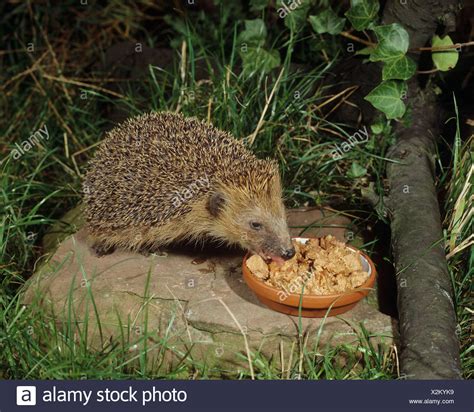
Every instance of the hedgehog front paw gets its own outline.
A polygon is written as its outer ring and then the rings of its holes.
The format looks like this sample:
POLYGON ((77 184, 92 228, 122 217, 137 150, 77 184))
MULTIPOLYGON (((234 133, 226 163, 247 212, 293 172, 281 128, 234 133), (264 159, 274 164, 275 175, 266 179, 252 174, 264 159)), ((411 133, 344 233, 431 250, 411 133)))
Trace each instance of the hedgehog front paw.
POLYGON ((113 253, 115 249, 113 246, 106 246, 105 244, 101 243, 94 243, 91 248, 93 250, 97 257, 100 257, 113 253))

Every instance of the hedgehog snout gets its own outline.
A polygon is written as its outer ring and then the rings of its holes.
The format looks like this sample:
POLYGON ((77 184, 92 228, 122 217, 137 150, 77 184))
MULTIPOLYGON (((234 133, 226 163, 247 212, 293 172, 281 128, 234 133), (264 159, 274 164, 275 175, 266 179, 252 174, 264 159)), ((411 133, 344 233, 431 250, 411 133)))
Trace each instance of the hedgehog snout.
POLYGON ((294 247, 290 240, 287 242, 283 242, 279 239, 272 238, 267 240, 262 247, 262 251, 264 255, 274 258, 278 258, 284 260, 288 260, 295 256, 296 252, 294 247))
POLYGON ((296 252, 294 247, 290 247, 292 248, 284 249, 281 255, 281 256, 284 260, 288 260, 295 256, 295 254, 296 252))
POLYGON ((286 233, 283 237, 284 240, 281 241, 280 254, 280 255, 284 260, 288 260, 294 257, 296 253, 296 251, 287 227, 285 228, 286 233))

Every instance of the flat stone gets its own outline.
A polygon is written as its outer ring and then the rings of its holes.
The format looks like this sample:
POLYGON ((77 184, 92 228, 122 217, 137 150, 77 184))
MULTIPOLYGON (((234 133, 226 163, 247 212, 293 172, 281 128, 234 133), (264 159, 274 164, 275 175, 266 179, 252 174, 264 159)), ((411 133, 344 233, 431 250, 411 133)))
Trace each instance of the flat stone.
MULTIPOLYGON (((242 279, 241 268, 243 253, 228 250, 196 251, 174 248, 161 255, 145 255, 120 251, 98 258, 87 245, 85 229, 81 229, 60 242, 56 250, 31 278, 26 289, 24 301, 29 304, 40 304, 53 313, 57 322, 72 320, 78 328, 87 324, 91 346, 98 348, 114 339, 122 339, 127 336, 127 344, 137 350, 147 341, 154 342, 156 347, 151 353, 164 357, 167 364, 172 365, 186 354, 211 365, 245 365, 238 353, 245 353, 245 340, 252 352, 258 351, 279 361, 281 349, 288 355, 298 334, 299 324, 298 318, 275 312, 262 305, 242 279), (163 356, 163 346, 168 348, 163 356)), ((370 301, 374 301, 373 297, 362 301, 352 310, 342 315, 325 319, 301 319, 302 332, 309 334, 309 345, 318 341, 320 346, 357 342, 356 333, 361 323, 381 342, 388 344, 392 343, 392 323, 390 317, 381 313, 370 301)), ((319 236, 331 233, 343 241, 351 221, 347 218, 313 208, 288 212, 292 235, 300 235, 305 226, 311 225, 311 229, 304 231, 303 236, 319 236)), ((73 220, 79 218, 77 213, 72 213, 73 220)), ((55 243, 50 234, 49 245, 55 243)), ((70 223, 67 227, 79 227, 70 223)))

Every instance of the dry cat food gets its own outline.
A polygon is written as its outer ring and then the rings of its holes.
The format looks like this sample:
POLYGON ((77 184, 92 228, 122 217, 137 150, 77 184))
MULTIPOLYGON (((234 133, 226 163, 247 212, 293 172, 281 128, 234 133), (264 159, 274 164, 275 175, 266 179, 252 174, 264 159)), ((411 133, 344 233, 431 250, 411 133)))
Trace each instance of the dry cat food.
POLYGON ((304 294, 324 295, 342 293, 358 287, 367 281, 369 275, 363 268, 360 258, 360 254, 347 248, 345 244, 328 235, 322 238, 307 240, 303 243, 293 240, 296 253, 294 257, 280 265, 273 261, 267 264, 263 258, 258 255, 254 255, 247 259, 246 264, 251 273, 268 285, 282 290, 288 293, 301 293, 304 284, 304 294))

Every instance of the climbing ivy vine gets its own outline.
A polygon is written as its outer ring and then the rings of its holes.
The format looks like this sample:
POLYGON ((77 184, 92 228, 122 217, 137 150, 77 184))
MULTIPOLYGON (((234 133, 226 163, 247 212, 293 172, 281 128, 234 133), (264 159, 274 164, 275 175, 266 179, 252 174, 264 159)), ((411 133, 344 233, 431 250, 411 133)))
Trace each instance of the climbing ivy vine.
MULTIPOLYGON (((352 29, 358 32, 364 32, 373 40, 369 41, 360 40, 368 45, 356 53, 367 56, 366 63, 382 63, 382 82, 378 85, 365 97, 375 108, 384 113, 387 119, 401 119, 407 111, 405 102, 407 90, 406 81, 416 74, 417 65, 407 54, 409 50, 409 35, 401 25, 396 23, 384 25, 377 24, 380 6, 378 0, 351 0, 351 5, 343 17, 329 6, 314 15, 307 15, 312 5, 312 0, 276 0, 277 12, 280 17, 285 18, 285 24, 291 31, 299 31, 308 21, 314 33, 336 35, 345 34, 344 30, 352 29)), ((240 53, 243 62, 244 72, 251 74, 258 70, 268 72, 281 65, 279 52, 275 50, 271 50, 265 46, 267 33, 263 19, 245 21, 245 30, 240 33, 240 41, 246 48, 241 48, 240 53)), ((431 51, 435 70, 444 71, 454 68, 458 59, 458 50, 442 48, 454 44, 448 36, 442 37, 434 36, 432 43, 433 48, 439 47, 443 49, 431 51)), ((269 3, 265 0, 250 0, 254 10, 263 10, 269 3)))

